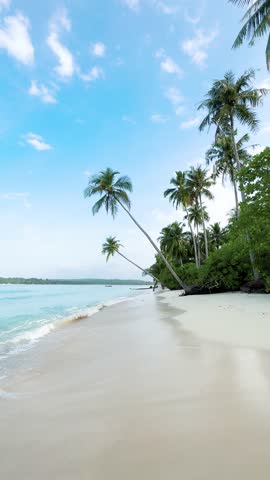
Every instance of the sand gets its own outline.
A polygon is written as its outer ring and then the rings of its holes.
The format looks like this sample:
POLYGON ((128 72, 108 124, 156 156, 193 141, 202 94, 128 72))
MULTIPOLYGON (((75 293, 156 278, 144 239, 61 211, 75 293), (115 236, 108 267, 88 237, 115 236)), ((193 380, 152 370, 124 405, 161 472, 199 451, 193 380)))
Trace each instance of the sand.
MULTIPOLYGON (((5 392, 0 401, 0 478, 11 480, 54 480, 268 480, 270 473, 270 354, 260 332, 258 344, 242 332, 244 297, 226 296, 226 302, 232 306, 226 310, 224 296, 183 298, 170 293, 160 296, 150 292, 131 300, 105 309, 88 319, 51 334, 33 350, 25 354, 20 371, 1 387, 5 392), (238 329, 237 336, 227 335, 225 340, 211 333, 210 323, 216 318, 226 333, 230 328, 223 325, 232 314, 238 329), (200 322, 199 334, 194 334, 196 319, 200 322), (186 326, 192 320, 193 324, 189 332, 186 326), (204 323, 209 334, 204 334, 204 323)), ((269 327, 260 304, 266 300, 256 299, 253 308, 254 332, 258 332, 257 322, 263 320, 259 327, 268 335, 269 327)))

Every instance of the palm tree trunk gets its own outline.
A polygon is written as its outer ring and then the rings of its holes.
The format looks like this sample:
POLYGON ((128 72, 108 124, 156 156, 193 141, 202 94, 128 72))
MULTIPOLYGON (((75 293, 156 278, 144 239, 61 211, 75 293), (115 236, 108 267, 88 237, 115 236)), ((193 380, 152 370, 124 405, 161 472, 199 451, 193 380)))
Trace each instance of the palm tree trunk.
POLYGON ((205 220, 203 211, 202 200, 201 195, 199 195, 200 204, 202 219, 203 228, 204 234, 205 246, 205 250, 206 260, 209 256, 209 254, 208 243, 207 234, 205 224, 205 220))
POLYGON ((169 263, 166 258, 161 251, 157 246, 152 239, 148 234, 135 219, 130 212, 123 204, 119 199, 115 197, 116 200, 129 216, 135 224, 141 231, 146 237, 157 252, 165 264, 172 275, 183 290, 187 289, 186 288, 186 285, 184 283, 178 276, 169 263))
POLYGON ((117 251, 117 253, 127 261, 140 270, 145 274, 151 276, 156 282, 161 283, 155 276, 151 274, 147 271, 128 258, 123 254, 121 252, 117 251))
POLYGON ((201 264, 201 257, 200 246, 199 231, 199 226, 197 223, 197 241, 198 257, 198 264, 199 268, 201 264))
POLYGON ((194 233, 192 227, 188 210, 189 209, 185 208, 186 213, 190 230, 191 232, 193 242, 193 246, 194 250, 195 261, 197 268, 199 267, 198 260, 198 256, 196 242, 194 233))
MULTIPOLYGON (((237 162, 237 166, 238 172, 240 172, 241 166, 239 155, 235 139, 234 130, 235 132, 234 125, 234 121, 233 114, 230 115, 231 127, 231 131, 232 143, 236 161, 237 162)), ((254 280, 258 280, 259 278, 259 274, 256 267, 256 261, 254 253, 250 247, 249 249, 249 255, 252 269, 253 273, 254 280)), ((240 187, 240 190, 242 201, 245 201, 246 197, 244 192, 240 187)), ((251 243, 250 242, 250 237, 248 233, 247 234, 246 236, 247 242, 251 243)))
POLYGON ((238 218, 239 216, 239 207, 238 192, 237 185, 235 180, 233 177, 233 183, 235 199, 236 209, 236 214, 238 218))

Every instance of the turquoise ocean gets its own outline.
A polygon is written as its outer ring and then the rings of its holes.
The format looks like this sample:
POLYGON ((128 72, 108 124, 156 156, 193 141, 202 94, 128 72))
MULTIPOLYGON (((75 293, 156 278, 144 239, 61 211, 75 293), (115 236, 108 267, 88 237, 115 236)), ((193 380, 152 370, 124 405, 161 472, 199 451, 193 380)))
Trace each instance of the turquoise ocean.
POLYGON ((136 295, 136 290, 132 290, 132 286, 114 286, 107 288, 103 285, 64 285, 0 285, 0 379, 6 375, 6 366, 9 359, 34 346, 46 336, 67 322, 71 322, 83 316, 91 316, 104 306, 109 305, 130 297, 136 295))

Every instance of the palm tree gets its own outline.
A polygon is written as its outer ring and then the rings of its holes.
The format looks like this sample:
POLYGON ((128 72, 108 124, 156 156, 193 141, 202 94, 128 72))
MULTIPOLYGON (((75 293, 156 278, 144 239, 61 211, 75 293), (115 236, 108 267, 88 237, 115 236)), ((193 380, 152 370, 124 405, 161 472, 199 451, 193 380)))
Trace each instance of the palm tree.
POLYGON ((198 264, 200 268, 201 261, 201 257, 200 240, 199 228, 203 225, 203 221, 202 218, 203 216, 205 221, 209 221, 209 216, 204 205, 201 207, 197 202, 190 207, 189 207, 188 211, 190 220, 194 225, 197 234, 196 237, 197 246, 198 258, 198 264))
MULTIPOLYGON (((242 6, 246 5, 249 7, 247 11, 242 20, 244 24, 237 37, 233 45, 233 48, 236 48, 243 44, 244 40, 248 40, 250 45, 252 46, 257 38, 259 38, 266 34, 270 29, 270 0, 228 0, 231 2, 238 5, 242 6)), ((266 50, 266 59, 267 69, 270 70, 270 33, 268 39, 266 50)))
POLYGON ((122 253, 119 251, 122 246, 119 241, 114 237, 110 236, 108 237, 107 237, 105 242, 102 246, 102 254, 106 255, 106 262, 117 253, 119 255, 134 266, 136 267, 143 272, 143 274, 147 275, 151 275, 153 279, 157 282, 159 282, 159 280, 145 269, 144 269, 128 258, 122 253))
MULTIPOLYGON (((206 164, 208 165, 214 161, 213 177, 216 178, 221 176, 223 184, 228 176, 233 186, 234 190, 236 209, 237 214, 239 217, 239 208, 238 189, 236 177, 237 169, 234 156, 232 143, 230 135, 225 133, 217 136, 215 141, 210 148, 206 153, 206 164)), ((240 138, 237 143, 237 149, 239 153, 239 157, 242 164, 247 160, 249 156, 246 150, 242 145, 249 140, 249 136, 250 135, 246 134, 240 138)))
POLYGON ((187 185, 186 178, 186 173, 181 171, 176 171, 175 177, 171 178, 170 183, 173 186, 164 192, 164 198, 168 197, 170 202, 176 207, 176 209, 182 206, 186 214, 186 219, 187 219, 192 238, 196 265, 197 267, 199 266, 198 259, 197 249, 195 237, 192 226, 189 216, 188 208, 193 202, 192 193, 187 185))
POLYGON ((173 276, 181 287, 181 288, 185 290, 186 286, 178 276, 169 263, 163 254, 146 231, 141 226, 135 219, 130 212, 131 204, 128 193, 132 192, 132 184, 128 176, 119 177, 119 172, 113 170, 108 168, 104 171, 102 171, 90 178, 88 186, 83 193, 86 199, 98 194, 101 198, 96 202, 92 208, 93 215, 99 212, 102 207, 105 207, 106 212, 112 214, 113 218, 115 218, 119 205, 128 214, 131 219, 146 237, 162 259, 173 276))
MULTIPOLYGON (((224 79, 216 80, 211 88, 206 95, 206 99, 200 103, 198 109, 205 109, 208 111, 199 128, 201 130, 208 126, 215 125, 216 129, 216 135, 218 135, 222 129, 229 127, 233 150, 238 172, 241 170, 241 163, 235 137, 235 120, 237 120, 243 125, 247 125, 251 131, 255 131, 258 125, 258 121, 255 113, 254 108, 261 104, 264 96, 268 93, 268 89, 257 89, 252 87, 252 82, 255 78, 255 71, 251 68, 237 79, 231 70, 225 74, 224 79)), ((254 253, 250 250, 250 259, 253 271, 254 279, 258 279, 258 273, 256 269, 254 253)), ((242 201, 246 200, 243 189, 240 189, 242 201)), ((249 236, 247 233, 247 241, 249 241, 249 236)))
MULTIPOLYGON (((255 113, 254 108, 261 104, 264 96, 269 92, 265 89, 257 89, 252 87, 252 82, 255 78, 255 71, 252 68, 236 79, 234 74, 230 71, 226 73, 223 79, 214 81, 213 85, 206 95, 206 99, 200 103, 198 110, 204 109, 208 111, 206 116, 201 123, 199 128, 201 131, 205 128, 215 124, 217 136, 223 128, 228 128, 231 138, 234 155, 238 172, 241 167, 241 163, 235 137, 235 121, 237 120, 243 125, 247 125, 251 131, 255 131, 258 126, 258 121, 255 113)), ((244 201, 244 192, 242 191, 242 198, 244 201)))
POLYGON ((220 223, 217 222, 212 225, 211 224, 208 231, 209 235, 210 242, 213 246, 214 245, 217 250, 221 247, 225 240, 225 230, 221 228, 220 223))
POLYGON ((187 174, 187 184, 189 187, 191 192, 193 192, 193 196, 198 200, 200 206, 203 229, 205 242, 205 255, 208 259, 209 253, 208 246, 208 242, 206 229, 204 211, 202 201, 203 195, 209 199, 213 199, 213 196, 209 189, 214 184, 213 179, 208 176, 208 170, 204 169, 200 166, 196 167, 191 167, 187 174))
POLYGON ((161 236, 159 238, 161 250, 170 258, 175 261, 179 261, 181 266, 183 265, 183 257, 187 255, 188 243, 183 230, 184 225, 179 222, 175 222, 163 228, 161 232, 161 236))

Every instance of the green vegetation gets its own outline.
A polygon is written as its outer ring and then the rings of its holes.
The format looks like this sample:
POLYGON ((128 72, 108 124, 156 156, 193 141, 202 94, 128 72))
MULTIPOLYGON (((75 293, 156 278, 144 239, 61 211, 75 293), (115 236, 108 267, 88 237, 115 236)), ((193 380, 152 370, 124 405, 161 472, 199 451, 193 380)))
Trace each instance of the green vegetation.
POLYGON ((266 291, 270 290, 270 148, 266 148, 262 153, 253 156, 244 148, 249 139, 248 133, 239 137, 235 124, 237 121, 253 130, 258 124, 254 109, 268 92, 254 89, 251 82, 254 77, 253 71, 248 71, 237 80, 231 73, 225 75, 224 79, 216 81, 199 108, 207 108, 208 112, 200 127, 215 125, 214 143, 206 153, 206 164, 213 164, 213 172, 201 166, 191 168, 187 171, 177 171, 164 195, 177 210, 182 210, 182 220, 163 227, 159 239, 159 249, 130 213, 130 200, 126 191, 132 192, 132 186, 128 177, 115 178, 120 174, 109 169, 91 178, 85 193, 86 198, 98 192, 101 197, 93 208, 93 215, 103 206, 115 217, 119 204, 150 241, 157 251, 155 263, 149 269, 144 269, 123 255, 120 251, 121 243, 114 237, 108 237, 103 245, 103 253, 109 258, 117 253, 142 271, 144 275, 148 274, 161 284, 173 289, 184 288, 187 293, 192 293, 194 288, 202 292, 237 290, 249 281, 257 281, 266 291), (232 213, 227 226, 223 227, 218 223, 206 226, 210 219, 203 199, 213 200, 212 186, 220 175, 224 181, 227 176, 233 185, 235 194, 235 209, 232 213), (238 190, 242 196, 239 203, 238 190))
MULTIPOLYGON (((157 251, 155 263, 146 271, 127 258, 119 251, 121 244, 113 237, 108 237, 102 251, 108 258, 117 253, 141 270, 171 289, 183 288, 186 294, 239 290, 243 285, 248 284, 245 288, 270 291, 270 148, 266 148, 262 153, 252 156, 246 145, 249 141, 249 133, 238 134, 239 127, 255 134, 259 124, 255 109, 262 104, 265 96, 270 92, 266 89, 254 88, 255 73, 254 69, 248 69, 238 78, 230 71, 226 73, 223 78, 215 80, 197 109, 206 113, 199 127, 200 131, 214 127, 214 136, 212 145, 205 154, 205 166, 199 165, 186 171, 177 171, 170 181, 170 185, 163 194, 176 209, 182 211, 182 219, 162 228, 159 239, 160 248, 155 243, 130 213, 131 204, 129 195, 132 191, 132 185, 129 177, 119 177, 119 173, 109 168, 92 177, 85 191, 85 197, 89 198, 97 194, 101 197, 94 205, 92 211, 94 215, 103 207, 115 217, 120 205, 157 251), (225 180, 229 179, 234 189, 235 207, 227 224, 224 228, 217 222, 207 227, 210 218, 204 201, 213 199, 212 187, 220 176, 225 187, 225 180), (207 169, 211 165, 213 170, 207 169)), ((235 44, 237 46, 247 37, 251 38, 251 43, 270 28, 270 1, 230 0, 235 3, 251 5, 245 18, 246 22, 235 44)), ((267 48, 267 62, 270 70, 270 36, 267 48)))
MULTIPOLYGON (((241 286, 253 279, 253 270, 250 255, 250 249, 252 249, 256 269, 261 280, 265 285, 265 290, 270 292, 270 157, 270 148, 266 148, 263 152, 254 156, 247 156, 245 163, 241 167, 240 172, 236 176, 245 199, 241 202, 238 216, 233 214, 227 226, 223 228, 217 223, 209 226, 206 231, 209 247, 209 257, 206 258, 203 232, 197 230, 195 241, 198 257, 202 260, 197 269, 194 245, 190 232, 178 229, 179 236, 178 241, 180 247, 177 252, 177 245, 174 244, 174 249, 169 250, 162 236, 162 244, 177 272, 187 285, 195 285, 209 291, 230 291, 239 290, 241 286)), ((150 267, 150 272, 158 276, 162 282, 173 289, 178 288, 176 284, 164 268, 158 257, 155 264, 150 267)), ((168 232, 172 226, 168 225, 163 231, 168 232)), ((190 215, 190 221, 195 222, 194 217, 190 215)), ((195 221, 201 224, 200 218, 195 221)))
POLYGON ((8 278, 0 277, 0 284, 12 284, 35 285, 151 285, 151 282, 147 282, 142 280, 130 280, 108 279, 74 279, 76 280, 68 279, 48 279, 28 278, 12 277, 8 278))

